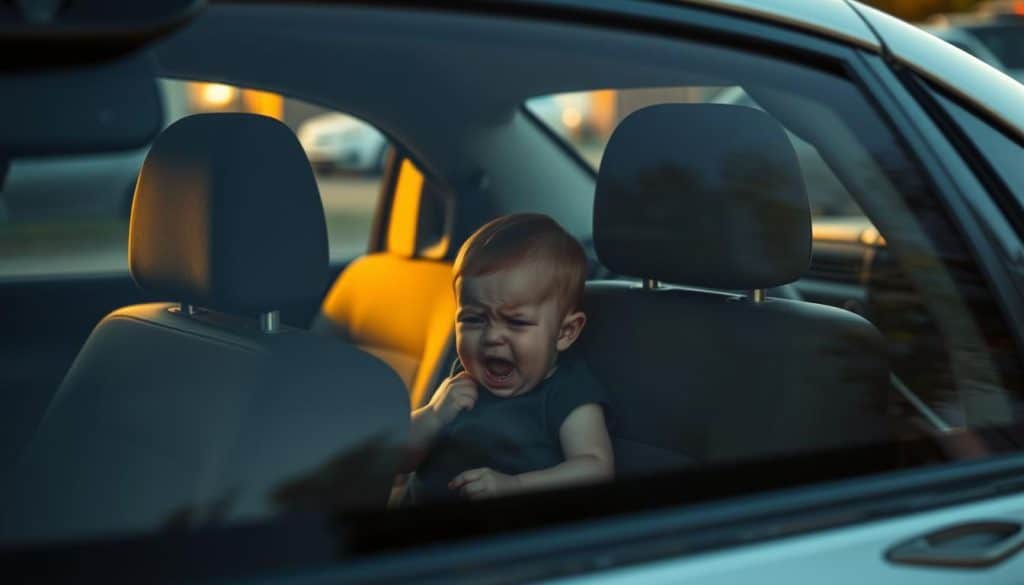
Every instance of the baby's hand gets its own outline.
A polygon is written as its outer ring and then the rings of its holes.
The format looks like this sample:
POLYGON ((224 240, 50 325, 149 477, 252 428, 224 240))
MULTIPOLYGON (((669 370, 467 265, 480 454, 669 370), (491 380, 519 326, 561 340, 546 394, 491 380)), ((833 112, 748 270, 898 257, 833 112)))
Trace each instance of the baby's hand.
POLYGON ((518 477, 501 473, 488 468, 479 468, 462 472, 447 484, 450 490, 457 491, 464 497, 471 499, 480 499, 505 495, 516 492, 520 487, 520 481, 518 477))
POLYGON ((435 393, 428 405, 434 412, 441 425, 449 423, 463 410, 469 410, 473 408, 478 397, 476 382, 464 371, 444 380, 435 393))

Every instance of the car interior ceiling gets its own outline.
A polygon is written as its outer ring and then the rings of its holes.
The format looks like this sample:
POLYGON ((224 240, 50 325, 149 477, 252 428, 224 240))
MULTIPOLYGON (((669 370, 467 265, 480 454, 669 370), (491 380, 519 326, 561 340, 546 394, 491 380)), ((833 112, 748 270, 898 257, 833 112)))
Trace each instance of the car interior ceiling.
MULTIPOLYGON (((731 84, 715 77, 729 51, 712 47, 624 34, 622 44, 608 44, 607 34, 579 28, 432 13, 394 15, 385 10, 346 8, 311 8, 280 11, 268 6, 214 6, 181 34, 155 48, 160 72, 171 77, 203 79, 278 91, 363 118, 386 133, 409 152, 426 174, 441 178, 458 194, 473 193, 482 199, 496 199, 491 209, 515 209, 525 195, 534 210, 556 214, 577 236, 589 237, 589 211, 578 206, 592 197, 592 183, 586 168, 566 176, 567 166, 561 164, 557 185, 550 180, 548 156, 530 154, 539 148, 544 155, 554 153, 554 146, 521 114, 521 103, 528 97, 573 89, 600 87, 609 82, 608 72, 615 72, 614 82, 621 87, 731 84), (324 76, 314 68, 295 68, 292 63, 329 61, 336 71, 358 71, 363 82, 353 84, 348 76, 324 76), (404 88, 431 87, 420 96, 417 108, 409 108, 404 88), (246 24, 245 42, 224 42, 240 36, 231 32, 239 19, 246 24), (565 52, 566 43, 580 47, 580 52, 565 52), (495 69, 494 63, 515 63, 514 67, 495 69), (364 66, 370 56, 375 65, 370 71, 364 66), (303 30, 302 36, 290 36, 289 30, 303 30), (252 48, 274 46, 273 53, 252 48), (682 72, 680 62, 695 65, 682 72), (386 43, 391 38, 402 38, 399 44, 386 43), (520 144, 514 152, 508 152, 509 144, 520 144), (504 150, 488 153, 490 145, 504 150), (267 58, 252 59, 254 51, 267 58), (432 20, 427 28, 419 18, 432 20), (296 28, 281 25, 292 21, 296 28)), ((758 76, 757 64, 748 62, 744 68, 758 76)))

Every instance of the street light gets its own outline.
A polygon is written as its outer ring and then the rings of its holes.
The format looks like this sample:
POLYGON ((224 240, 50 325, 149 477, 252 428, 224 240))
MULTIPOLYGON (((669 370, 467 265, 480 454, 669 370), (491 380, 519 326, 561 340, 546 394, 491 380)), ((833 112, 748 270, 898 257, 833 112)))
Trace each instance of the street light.
POLYGON ((236 88, 228 85, 217 83, 202 83, 199 88, 199 101, 205 107, 213 109, 223 108, 229 104, 235 99, 237 92, 236 88))

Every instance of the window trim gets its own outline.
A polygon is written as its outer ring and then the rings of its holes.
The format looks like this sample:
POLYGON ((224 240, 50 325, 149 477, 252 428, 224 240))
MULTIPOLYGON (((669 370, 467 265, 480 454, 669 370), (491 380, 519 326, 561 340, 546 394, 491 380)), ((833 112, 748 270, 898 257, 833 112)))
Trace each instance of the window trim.
POLYGON ((1024 360, 1024 300, 1018 279, 1007 263, 1007 259, 1024 257, 1024 243, 985 187, 981 184, 969 165, 925 108, 928 102, 919 102, 908 82, 908 72, 904 69, 894 69, 879 56, 860 53, 858 59, 851 64, 865 84, 864 97, 874 103, 876 112, 893 128, 893 133, 904 141, 908 154, 914 156, 934 189, 934 195, 950 216, 1003 314, 1003 322, 1016 342, 1018 359, 1024 360))
POLYGON ((913 74, 908 74, 906 78, 906 82, 920 102, 925 105, 928 113, 939 127, 944 131, 953 145, 963 157, 1009 221, 1019 236, 1024 235, 1024 205, 1021 204, 1020 199, 993 166, 989 158, 984 154, 975 141, 946 108, 932 94, 937 93, 965 110, 968 114, 976 117, 980 123, 987 125, 1011 142, 1024 149, 1020 139, 990 117, 980 112, 971 104, 913 74))
POLYGON ((62 575, 80 580, 132 574, 154 574, 154 567, 164 579, 254 578, 271 572, 292 574, 289 582, 451 579, 473 582, 486 578, 525 580, 571 576, 766 542, 991 499, 1024 492, 1024 454, 900 471, 880 476, 840 477, 818 483, 791 480, 794 475, 834 473, 850 461, 871 459, 873 451, 869 448, 764 462, 755 469, 724 466, 688 479, 687 472, 668 475, 675 481, 654 491, 663 493, 689 486, 705 496, 691 503, 568 522, 548 522, 528 532, 495 532, 487 526, 496 518, 558 516, 561 509, 576 509, 593 494, 616 499, 651 497, 650 479, 609 486, 594 486, 511 499, 484 501, 456 511, 450 506, 437 506, 415 515, 390 512, 365 513, 328 522, 318 517, 300 514, 279 517, 269 522, 99 541, 0 549, 0 560, 20 574, 62 575), (447 537, 416 545, 381 546, 371 542, 445 518, 447 537), (762 483, 779 489, 762 490, 762 483))

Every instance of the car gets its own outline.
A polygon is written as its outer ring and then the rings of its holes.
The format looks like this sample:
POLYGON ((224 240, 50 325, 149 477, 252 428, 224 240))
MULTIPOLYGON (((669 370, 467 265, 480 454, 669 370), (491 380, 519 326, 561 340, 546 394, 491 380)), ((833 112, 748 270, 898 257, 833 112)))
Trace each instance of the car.
POLYGON ((389 145, 385 136, 371 126, 345 114, 335 113, 327 113, 307 119, 298 128, 297 135, 308 155, 311 163, 318 168, 342 171, 345 170, 372 173, 380 173, 386 163, 389 145))
POLYGON ((1000 70, 1007 71, 1005 64, 983 43, 968 29, 952 26, 926 26, 922 28, 943 40, 1000 70))
MULTIPOLYGON (((414 5, 399 3, 178 2, 142 5, 105 1, 92 21, 56 2, 16 22, 0 59, 4 124, 0 150, 10 162, 145 150, 128 221, 116 210, 63 222, 18 221, 0 226, 0 298, 3 302, 0 557, 9 574, 42 580, 294 582, 636 582, 849 581, 1018 583, 1024 567, 1020 546, 1024 513, 1024 279, 1023 86, 930 34, 855 1, 719 0, 614 3, 549 0, 414 5), (586 325, 575 350, 608 392, 616 479, 480 501, 399 507, 410 410, 425 406, 456 360, 452 269, 462 241, 496 216, 523 212, 550 215, 580 242, 587 256, 586 325), (217 111, 163 123, 156 85, 174 79, 252 90, 370 125, 394 145, 377 182, 318 173, 285 116, 217 111), (580 134, 558 128, 567 117, 538 114, 551 104, 578 104, 580 134), (53 54, 28 50, 60 35, 69 50, 53 54)), ((82 200, 116 198, 106 186, 82 184, 82 200)))
POLYGON ((1021 14, 1024 6, 1018 3, 988 3, 981 6, 975 13, 961 14, 937 15, 933 17, 925 24, 924 29, 993 66, 1020 80, 1024 79, 1024 21, 1021 14))

